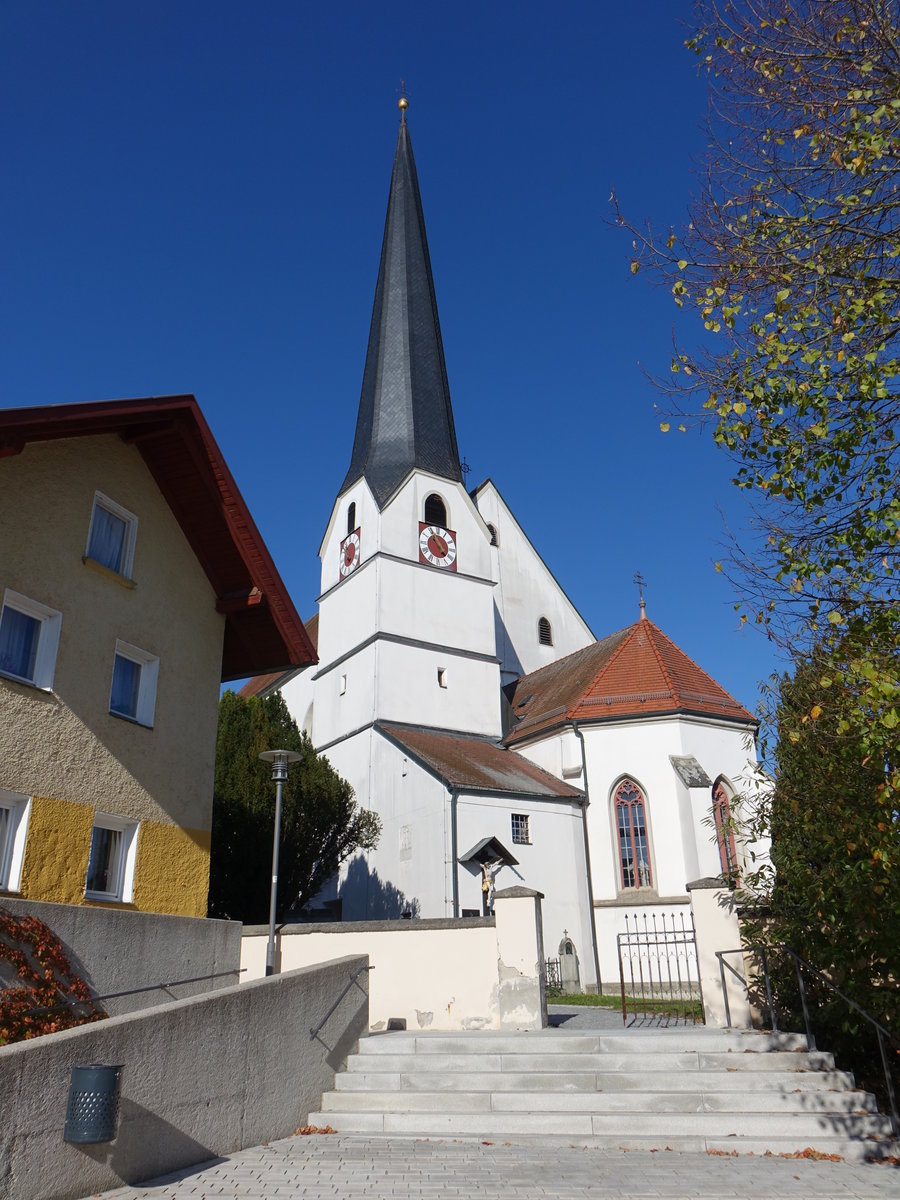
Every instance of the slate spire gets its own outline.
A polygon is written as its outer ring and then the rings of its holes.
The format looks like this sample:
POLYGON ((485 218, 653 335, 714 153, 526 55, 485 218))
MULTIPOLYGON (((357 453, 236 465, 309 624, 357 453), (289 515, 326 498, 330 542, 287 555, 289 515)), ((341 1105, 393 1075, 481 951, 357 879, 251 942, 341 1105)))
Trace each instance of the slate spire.
POLYGON ((378 276, 351 463, 340 492, 365 477, 381 509, 412 468, 422 468, 450 480, 462 482, 462 477, 421 200, 403 99, 378 276))

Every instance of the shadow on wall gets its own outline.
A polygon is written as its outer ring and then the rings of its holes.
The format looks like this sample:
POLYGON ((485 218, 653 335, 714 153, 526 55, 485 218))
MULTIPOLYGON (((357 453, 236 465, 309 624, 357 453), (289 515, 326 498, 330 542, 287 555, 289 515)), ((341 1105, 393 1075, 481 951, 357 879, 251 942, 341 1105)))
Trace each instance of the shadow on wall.
POLYGON ((418 899, 407 897, 404 892, 391 883, 380 879, 377 870, 371 869, 363 856, 358 854, 352 861, 340 885, 339 892, 343 907, 343 920, 399 919, 404 917, 417 918, 420 914, 420 903, 418 899))
POLYGON ((146 1179, 165 1171, 182 1170, 187 1178, 191 1172, 224 1160, 208 1148, 142 1105, 123 1096, 121 1103, 117 1137, 113 1143, 98 1145, 75 1145, 72 1150, 105 1165, 124 1183, 135 1182, 133 1165, 137 1152, 142 1161, 141 1176, 146 1179), (146 1158, 148 1146, 159 1146, 158 1164, 152 1164, 153 1155, 146 1158))

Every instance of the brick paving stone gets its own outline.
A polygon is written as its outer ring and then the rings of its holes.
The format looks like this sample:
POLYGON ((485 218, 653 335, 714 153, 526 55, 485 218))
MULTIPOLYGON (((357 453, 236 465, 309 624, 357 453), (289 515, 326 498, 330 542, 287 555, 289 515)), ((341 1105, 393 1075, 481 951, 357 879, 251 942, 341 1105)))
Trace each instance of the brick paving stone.
POLYGON ((829 1200, 900 1200, 900 1171, 893 1167, 745 1156, 734 1159, 684 1153, 627 1152, 524 1141, 486 1145, 476 1141, 329 1136, 325 1137, 296 1137, 254 1148, 135 1187, 124 1187, 105 1193, 101 1200, 202 1200, 223 1195, 242 1200, 332 1200, 336 1197, 366 1196, 367 1200, 422 1200, 438 1194, 475 1200, 673 1200, 778 1200, 793 1197, 829 1200))

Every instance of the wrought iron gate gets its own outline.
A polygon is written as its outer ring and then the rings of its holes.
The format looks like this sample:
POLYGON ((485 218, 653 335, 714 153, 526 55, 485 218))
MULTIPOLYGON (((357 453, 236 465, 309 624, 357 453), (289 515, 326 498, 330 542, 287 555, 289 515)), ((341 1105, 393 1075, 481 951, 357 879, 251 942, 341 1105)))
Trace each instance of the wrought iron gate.
POLYGON ((692 916, 684 913, 650 914, 625 915, 625 932, 617 935, 617 944, 622 1003, 623 1024, 627 1024, 629 1015, 633 1019, 654 1020, 664 1025, 679 1022, 703 1023, 702 997, 692 916))

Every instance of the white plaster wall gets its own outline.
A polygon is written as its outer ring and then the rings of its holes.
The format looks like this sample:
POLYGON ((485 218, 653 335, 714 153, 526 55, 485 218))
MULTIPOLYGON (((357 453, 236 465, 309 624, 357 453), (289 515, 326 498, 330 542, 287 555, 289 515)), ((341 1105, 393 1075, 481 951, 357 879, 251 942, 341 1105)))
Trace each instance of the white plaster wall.
POLYGON ((492 656, 495 652, 492 591, 493 585, 439 568, 381 558, 378 563, 378 629, 388 633, 492 656))
POLYGON ((497 652, 501 659, 504 683, 524 673, 528 673, 592 643, 594 636, 519 525, 492 482, 488 481, 476 494, 476 503, 484 522, 493 525, 498 535, 498 546, 491 548, 493 578, 500 584, 495 598, 498 619, 497 652), (538 620, 546 616, 552 626, 553 646, 541 646, 538 639, 538 620))
MULTIPOLYGON (((579 726, 585 738, 590 804, 588 819, 595 900, 614 899, 621 895, 611 793, 623 776, 629 776, 641 787, 645 797, 654 891, 658 897, 685 896, 686 883, 702 876, 719 874, 720 864, 713 829, 704 823, 711 814, 711 789, 687 789, 676 774, 668 756, 694 755, 713 781, 721 774, 735 781, 743 777, 748 764, 747 730, 710 720, 676 717, 579 726)), ((539 742, 516 748, 528 759, 563 778, 563 764, 575 766, 578 744, 574 733, 553 734, 539 742)), ((572 786, 584 786, 580 776, 566 776, 572 786)))
MULTIPOLYGON (((517 867, 500 867, 494 879, 496 889, 520 885, 542 892, 543 935, 546 955, 553 959, 566 929, 576 945, 582 984, 589 988, 595 984, 581 808, 580 804, 533 799, 492 797, 462 794, 457 801, 457 840, 458 858, 485 837, 495 836, 519 862, 517 867), (511 832, 512 813, 528 815, 531 845, 513 844, 511 832)), ((481 873, 458 864, 460 909, 482 910, 481 873)))
POLYGON ((382 819, 382 832, 377 849, 355 857, 342 868, 338 891, 343 903, 343 920, 399 918, 405 910, 427 918, 451 916, 453 907, 448 893, 449 831, 447 824, 447 794, 441 782, 376 731, 368 730, 331 748, 326 755, 334 767, 353 786, 359 803, 376 811, 382 819))
POLYGON ((488 580, 492 580, 489 535, 474 504, 463 485, 453 483, 422 471, 415 471, 385 508, 382 514, 381 544, 385 552, 418 563, 419 522, 424 520, 425 499, 432 493, 439 495, 444 502, 447 514, 447 527, 455 532, 458 547, 457 572, 488 580))
MULTIPOLYGON (((282 971, 328 962, 342 955, 367 954, 374 969, 368 973, 370 1030, 383 1030, 391 1018, 406 1019, 408 1029, 463 1030, 499 1028, 497 935, 493 923, 442 929, 416 929, 414 921, 407 927, 394 930, 365 929, 336 932, 303 932, 303 927, 287 927, 279 940, 282 971)), ((266 934, 262 932, 242 937, 241 966, 248 968, 242 979, 245 983, 264 977, 266 934)))
POLYGON ((356 508, 354 528, 360 530, 360 560, 363 564, 380 549, 380 514, 366 480, 360 480, 337 500, 332 511, 319 551, 321 562, 321 591, 323 595, 341 581, 340 570, 341 557, 340 544, 347 535, 348 510, 351 503, 355 503, 356 508))
POLYGON ((386 721, 394 721, 499 737, 501 725, 499 669, 496 663, 382 641, 378 646, 377 673, 375 684, 377 718, 386 721), (440 687, 438 669, 445 671, 445 687, 440 687))
POLYGON ((313 665, 305 669, 283 686, 281 692, 289 711, 301 729, 308 733, 313 739, 314 708, 316 685, 313 679, 319 667, 313 665))
MULTIPOLYGON (((685 720, 682 727, 683 753, 695 755, 714 784, 721 775, 734 795, 754 792, 753 781, 756 777, 757 758, 752 731, 745 728, 720 726, 685 720)), ((712 805, 710 789, 692 789, 691 795, 694 835, 698 849, 697 874, 688 876, 688 880, 717 875, 721 867, 714 827, 710 823, 712 805)), ((738 833, 735 838, 739 864, 742 869, 756 869, 768 850, 767 844, 749 844, 738 833), (750 855, 751 849, 757 856, 757 864, 752 865, 750 855)), ((734 804, 733 815, 740 819, 740 804, 734 804)))
POLYGON ((14 791, 85 803, 132 819, 171 822, 198 830, 210 827, 224 617, 215 612, 215 593, 137 449, 113 435, 30 444, 20 454, 0 459, 0 597, 6 587, 63 613, 52 692, 3 679, 0 683, 0 785, 14 791), (95 490, 101 491, 138 517, 132 586, 83 563, 95 490), (140 726, 108 713, 116 638, 160 658, 153 729, 140 726))
POLYGON ((328 666, 376 632, 378 625, 378 570, 379 560, 370 558, 320 600, 317 651, 320 668, 328 666))

